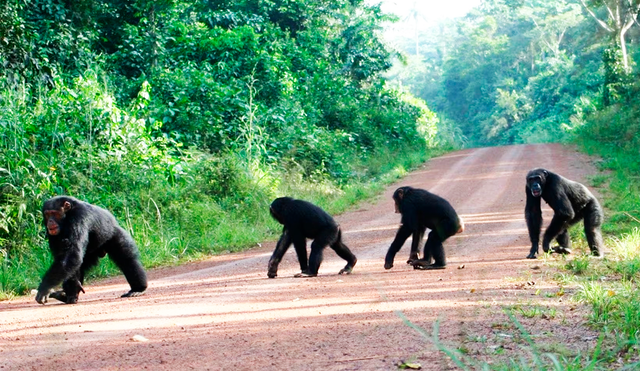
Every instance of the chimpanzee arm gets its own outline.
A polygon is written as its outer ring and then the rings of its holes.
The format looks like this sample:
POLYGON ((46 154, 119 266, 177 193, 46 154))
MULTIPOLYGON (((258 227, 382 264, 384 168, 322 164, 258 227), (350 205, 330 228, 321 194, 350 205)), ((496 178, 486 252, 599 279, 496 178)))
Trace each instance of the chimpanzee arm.
MULTIPOLYGON (((285 253, 290 246, 292 242, 290 234, 286 227, 284 227, 283 232, 269 261, 268 266, 268 278, 274 278, 277 276, 277 272, 278 266, 285 253)), ((306 251, 305 256, 306 258, 306 251)))
POLYGON ((540 197, 535 197, 531 195, 528 186, 526 189, 526 197, 527 195, 525 210, 525 217, 531 244, 531 249, 527 259, 535 259, 538 252, 540 231, 541 230, 542 220, 541 201, 540 197))
POLYGON ((385 269, 391 269, 393 266, 393 262, 396 254, 401 248, 405 242, 408 237, 413 233, 413 230, 405 224, 402 224, 397 233, 395 238, 390 247, 386 255, 385 260, 385 269))
POLYGON ((54 258, 54 262, 45 274, 38 288, 38 292, 36 296, 36 301, 41 304, 46 303, 48 294, 51 290, 62 282, 75 274, 81 266, 83 258, 83 248, 85 239, 80 239, 70 243, 70 245, 66 246, 60 254, 56 254, 54 258))

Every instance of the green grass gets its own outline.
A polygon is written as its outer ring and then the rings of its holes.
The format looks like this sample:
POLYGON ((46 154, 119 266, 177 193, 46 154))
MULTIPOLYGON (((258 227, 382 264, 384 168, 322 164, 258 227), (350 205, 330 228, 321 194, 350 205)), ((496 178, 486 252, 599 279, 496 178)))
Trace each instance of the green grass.
MULTIPOLYGON (((151 189, 141 189, 129 194, 118 192, 93 200, 91 191, 84 199, 104 206, 111 205, 121 205, 111 209, 121 223, 132 235, 138 244, 143 265, 148 268, 166 265, 173 265, 205 258, 211 255, 250 248, 267 239, 276 239, 282 228, 271 218, 267 208, 273 198, 286 195, 307 200, 319 205, 332 214, 342 213, 362 201, 371 199, 383 191, 387 186, 427 160, 432 152, 425 147, 408 149, 394 154, 386 152, 370 157, 370 162, 359 164, 376 176, 356 178, 348 184, 340 185, 330 179, 311 181, 302 177, 287 175, 275 169, 268 173, 271 178, 258 182, 247 168, 241 168, 243 181, 247 189, 218 201, 195 190, 200 186, 198 182, 180 184, 168 189, 161 183, 150 183, 151 189)), ((52 261, 42 230, 39 213, 17 214, 17 224, 26 225, 31 232, 26 232, 33 244, 31 249, 16 249, 13 254, 7 254, 6 250, 0 248, 0 300, 27 293, 38 285, 40 279, 52 261)), ((120 274, 119 270, 107 259, 102 259, 97 267, 92 270, 89 279, 120 274)))
MULTIPOLYGON (((621 370, 636 370, 640 366, 639 362, 629 363, 621 367, 602 361, 602 338, 600 338, 595 349, 582 353, 574 354, 563 348, 561 344, 538 344, 518 320, 512 310, 507 309, 506 313, 510 319, 509 323, 503 326, 504 336, 509 337, 514 343, 518 343, 521 350, 519 357, 512 357, 502 362, 504 350, 501 346, 492 346, 490 351, 496 356, 496 360, 489 362, 477 360, 464 345, 456 348, 440 340, 439 335, 440 320, 435 321, 431 335, 424 330, 414 325, 405 316, 400 316, 407 325, 415 330, 447 357, 461 370, 506 371, 581 371, 586 370, 595 371, 616 369, 621 370)), ((482 344, 488 343, 486 338, 471 339, 482 344)))

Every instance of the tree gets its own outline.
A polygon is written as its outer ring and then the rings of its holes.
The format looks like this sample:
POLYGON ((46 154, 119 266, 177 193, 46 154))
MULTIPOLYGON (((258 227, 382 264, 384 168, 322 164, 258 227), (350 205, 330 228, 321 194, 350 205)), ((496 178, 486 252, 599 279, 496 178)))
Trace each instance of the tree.
POLYGON ((568 30, 580 24, 584 19, 581 13, 580 6, 576 4, 571 4, 564 1, 553 2, 541 1, 534 5, 520 7, 520 14, 533 22, 536 28, 531 32, 534 40, 537 40, 542 46, 543 50, 545 49, 552 53, 554 57, 558 58, 561 53, 561 44, 567 31, 568 30))
POLYGON ((581 4, 603 29, 615 36, 617 42, 621 48, 623 65, 627 72, 629 68, 625 37, 627 31, 631 28, 635 21, 640 10, 640 0, 580 0, 581 4), (607 17, 606 21, 602 19, 595 13, 593 9, 597 9, 603 6, 606 11, 607 17))

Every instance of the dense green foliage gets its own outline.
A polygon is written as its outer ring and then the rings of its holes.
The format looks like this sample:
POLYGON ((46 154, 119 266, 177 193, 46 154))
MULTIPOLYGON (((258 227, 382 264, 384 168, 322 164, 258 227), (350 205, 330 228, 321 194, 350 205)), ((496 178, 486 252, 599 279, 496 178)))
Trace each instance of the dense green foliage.
MULTIPOLYGON (((0 10, 0 122, 0 293, 22 293, 36 286, 50 259, 44 239, 39 208, 45 198, 64 193, 110 209, 140 245, 144 264, 149 267, 253 245, 278 229, 268 215, 267 205, 274 197, 285 194, 309 199, 335 213, 372 194, 408 169, 424 161, 436 149, 454 146, 459 134, 441 125, 426 105, 408 94, 388 88, 380 74, 389 68, 394 53, 380 41, 380 24, 390 18, 362 1, 292 0, 255 1, 129 0, 8 0, 0 10)), ((113 267, 102 262, 97 274, 113 271, 113 267)))
POLYGON ((633 14, 634 10, 624 4, 638 2, 608 1, 586 1, 587 9, 576 1, 561 0, 545 1, 486 0, 464 18, 449 21, 419 33, 419 55, 415 56, 414 38, 403 41, 412 55, 408 62, 411 68, 397 68, 391 74, 416 95, 422 98, 441 116, 454 121, 473 145, 485 145, 560 141, 570 139, 585 122, 585 116, 604 107, 630 98, 629 87, 635 66, 632 62, 639 51, 637 43, 640 27, 632 26, 626 33, 625 46, 629 56, 625 59, 620 43, 614 20, 607 20, 606 16, 633 14), (621 5, 620 11, 608 11, 606 6, 621 5), (623 67, 626 59, 629 68, 623 67))

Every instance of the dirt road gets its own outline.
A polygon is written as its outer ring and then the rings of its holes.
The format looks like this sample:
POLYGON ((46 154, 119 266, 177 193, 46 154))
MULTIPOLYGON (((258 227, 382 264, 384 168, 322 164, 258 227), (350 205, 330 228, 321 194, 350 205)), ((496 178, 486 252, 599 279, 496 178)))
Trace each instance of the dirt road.
MULTIPOLYGON (((529 168, 544 167, 581 182, 594 171, 587 159, 572 149, 556 145, 525 145, 465 150, 437 158, 389 188, 376 202, 337 217, 344 231, 345 241, 359 259, 352 276, 336 275, 345 263, 328 248, 317 279, 291 278, 299 269, 293 248, 288 251, 275 279, 266 278, 267 262, 275 243, 244 252, 219 256, 201 263, 150 271, 150 286, 145 297, 122 299, 118 296, 129 289, 122 277, 89 284, 77 305, 49 304, 41 307, 32 297, 0 302, 0 370, 109 370, 124 369, 185 370, 394 370, 398 361, 415 361, 428 370, 453 369, 453 365, 420 330, 431 335, 435 320, 440 320, 440 338, 453 349, 457 347, 483 361, 500 356, 520 357, 525 353, 504 308, 511 308, 538 343, 560 345, 569 352, 592 345, 597 339, 580 325, 584 311, 559 293, 558 285, 551 280, 553 270, 538 260, 525 260, 529 247, 524 218, 524 177, 529 168), (400 215, 394 213, 392 193, 400 184, 421 187, 447 198, 465 221, 467 231, 446 241, 448 268, 440 271, 416 271, 404 263, 409 255, 409 239, 397 256, 394 268, 385 272, 382 261, 397 229, 400 215), (541 315, 519 316, 524 308, 537 308, 541 315), (149 341, 132 341, 137 334, 149 341)), ((549 209, 545 210, 545 221, 549 220, 549 209)))

